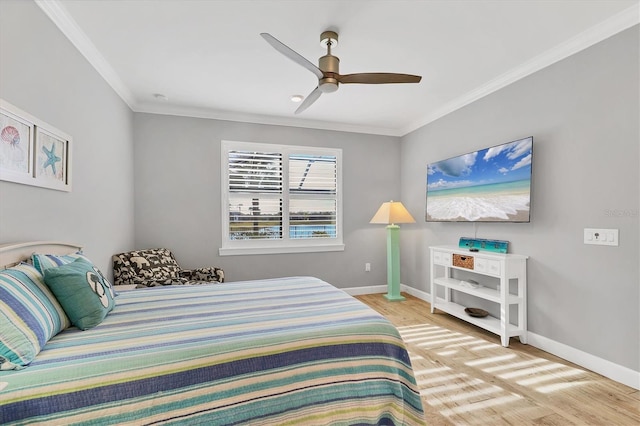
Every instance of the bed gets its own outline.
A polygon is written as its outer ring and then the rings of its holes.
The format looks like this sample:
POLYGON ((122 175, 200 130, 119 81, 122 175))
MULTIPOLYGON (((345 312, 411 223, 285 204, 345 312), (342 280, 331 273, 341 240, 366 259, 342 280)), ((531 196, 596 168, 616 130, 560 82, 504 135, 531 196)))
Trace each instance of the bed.
MULTIPOLYGON (((288 277, 282 278, 188 287, 174 286, 117 292, 113 309, 100 324, 86 331, 70 327, 51 338, 28 366, 18 370, 0 371, 0 424, 197 424, 220 425, 243 424, 397 424, 415 425, 424 424, 422 405, 407 351, 395 327, 375 311, 333 286, 314 277, 288 277)), ((35 252, 69 253, 73 246, 49 243, 45 245, 23 244, 0 247, 0 265, 13 264, 35 252)))

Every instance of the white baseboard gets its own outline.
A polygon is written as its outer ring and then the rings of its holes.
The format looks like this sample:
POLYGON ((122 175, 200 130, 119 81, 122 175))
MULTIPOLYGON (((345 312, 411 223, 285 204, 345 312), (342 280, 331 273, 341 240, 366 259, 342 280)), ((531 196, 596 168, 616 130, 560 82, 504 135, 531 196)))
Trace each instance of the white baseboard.
MULTIPOLYGON (((340 289, 353 296, 359 295, 376 294, 383 293, 387 293, 387 285, 378 285, 374 286, 345 288, 340 289)), ((429 293, 424 292, 408 286, 404 284, 401 284, 400 290, 418 298, 425 301, 430 302, 430 297, 429 293)))
POLYGON ((377 286, 360 287, 346 288, 342 288, 340 289, 352 296, 372 294, 385 293, 387 292, 387 285, 379 285, 377 286))
MULTIPOLYGON (((634 370, 614 363, 569 346, 550 339, 532 332, 527 332, 527 341, 530 345, 571 362, 620 383, 635 389, 640 390, 640 372, 634 370)), ((381 293, 387 293, 387 285, 374 286, 342 289, 351 295, 359 295, 381 293)), ((430 303, 430 294, 401 283, 401 291, 405 292, 413 296, 430 303)))
POLYGON ((431 302, 431 298, 429 293, 424 292, 424 291, 413 288, 403 284, 401 284, 401 291, 405 292, 413 296, 425 301, 429 303, 431 302))
POLYGON ((635 389, 640 390, 640 372, 631 369, 614 363, 550 339, 532 332, 527 333, 528 344, 549 353, 576 364, 618 382, 635 389))

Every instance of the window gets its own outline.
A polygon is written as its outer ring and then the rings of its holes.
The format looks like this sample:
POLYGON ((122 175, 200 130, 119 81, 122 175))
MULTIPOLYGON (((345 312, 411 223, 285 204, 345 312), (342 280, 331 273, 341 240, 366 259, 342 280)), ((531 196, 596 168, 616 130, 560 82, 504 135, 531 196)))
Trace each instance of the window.
POLYGON ((334 149, 223 141, 222 146, 222 217, 223 239, 220 255, 300 252, 305 251, 343 251, 341 213, 341 149, 334 149))

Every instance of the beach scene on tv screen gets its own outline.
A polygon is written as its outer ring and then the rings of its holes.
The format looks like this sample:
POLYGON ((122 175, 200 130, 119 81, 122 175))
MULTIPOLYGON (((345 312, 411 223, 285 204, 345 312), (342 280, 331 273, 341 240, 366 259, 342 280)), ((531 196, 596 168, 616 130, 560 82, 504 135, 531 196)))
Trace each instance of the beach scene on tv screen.
POLYGON ((426 221, 484 221, 529 222, 530 212, 532 137, 496 146, 429 164, 427 168, 426 221))

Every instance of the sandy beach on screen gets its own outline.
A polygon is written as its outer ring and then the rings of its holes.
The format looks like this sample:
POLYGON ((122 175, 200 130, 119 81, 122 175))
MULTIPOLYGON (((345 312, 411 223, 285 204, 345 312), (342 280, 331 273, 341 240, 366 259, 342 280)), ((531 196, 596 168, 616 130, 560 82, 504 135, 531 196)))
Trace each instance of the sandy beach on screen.
POLYGON ((427 206, 426 221, 508 221, 527 222, 529 218, 529 194, 517 191, 495 194, 469 194, 465 196, 458 195, 454 196, 443 196, 431 198, 427 206))

